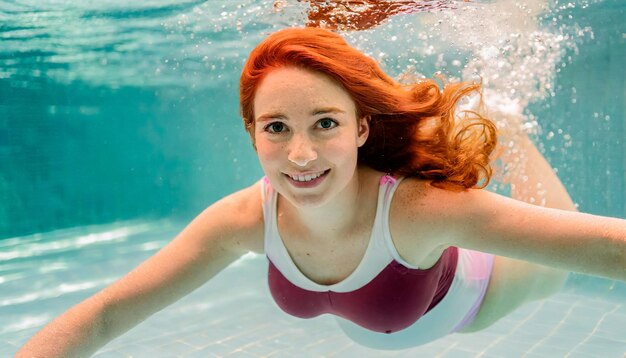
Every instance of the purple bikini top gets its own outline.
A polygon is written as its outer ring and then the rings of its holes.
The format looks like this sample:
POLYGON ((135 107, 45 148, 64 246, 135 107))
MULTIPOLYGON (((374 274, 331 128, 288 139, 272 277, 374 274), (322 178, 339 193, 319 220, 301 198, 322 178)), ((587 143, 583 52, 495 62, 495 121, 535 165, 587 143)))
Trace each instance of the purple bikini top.
POLYGON ((393 333, 409 327, 434 307, 443 299, 451 285, 456 271, 458 251, 456 247, 448 247, 434 266, 424 270, 407 268, 393 259, 376 277, 360 288, 349 292, 316 292, 303 289, 291 283, 274 265, 269 259, 268 283, 271 294, 279 307, 288 314, 302 318, 311 318, 327 313, 342 317, 370 330, 382 333, 393 333))

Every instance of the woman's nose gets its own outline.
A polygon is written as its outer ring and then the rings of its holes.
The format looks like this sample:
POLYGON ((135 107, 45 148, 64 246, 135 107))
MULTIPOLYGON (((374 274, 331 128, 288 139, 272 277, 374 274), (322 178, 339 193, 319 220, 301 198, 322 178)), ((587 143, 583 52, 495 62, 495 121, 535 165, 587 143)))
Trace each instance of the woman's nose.
POLYGON ((288 155, 288 160, 300 167, 305 167, 308 163, 317 159, 317 153, 313 145, 309 139, 302 136, 294 136, 290 144, 290 147, 288 155))

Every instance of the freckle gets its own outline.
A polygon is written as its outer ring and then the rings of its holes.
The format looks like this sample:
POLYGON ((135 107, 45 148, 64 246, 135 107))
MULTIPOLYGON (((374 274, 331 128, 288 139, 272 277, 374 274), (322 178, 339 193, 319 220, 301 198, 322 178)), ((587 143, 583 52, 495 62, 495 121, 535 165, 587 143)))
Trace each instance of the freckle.
POLYGON ((310 253, 306 253, 307 256, 310 256, 310 253))

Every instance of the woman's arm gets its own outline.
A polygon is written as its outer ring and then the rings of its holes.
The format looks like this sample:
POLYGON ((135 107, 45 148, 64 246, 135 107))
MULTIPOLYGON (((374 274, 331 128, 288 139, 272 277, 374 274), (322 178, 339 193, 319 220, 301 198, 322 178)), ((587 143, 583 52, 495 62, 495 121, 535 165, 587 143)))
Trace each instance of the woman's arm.
POLYGON ((432 187, 426 182, 407 178, 394 197, 392 233, 406 248, 405 252, 417 254, 434 247, 456 246, 537 263, 566 270, 607 277, 626 281, 626 220, 537 206, 479 189, 471 189, 460 192, 449 191, 432 187))
POLYGON ((223 199, 212 205, 191 222, 175 239, 124 277, 86 300, 73 307, 47 325, 27 342, 15 357, 70 357, 90 355, 111 340, 135 326, 151 315, 196 289, 242 255, 249 251, 262 251, 263 221, 259 183, 223 199))
POLYGON ((448 201, 445 205, 456 206, 451 211, 453 225, 449 244, 457 246, 533 262, 566 270, 601 276, 626 281, 626 220, 532 205, 483 190, 471 190, 446 196, 448 201))

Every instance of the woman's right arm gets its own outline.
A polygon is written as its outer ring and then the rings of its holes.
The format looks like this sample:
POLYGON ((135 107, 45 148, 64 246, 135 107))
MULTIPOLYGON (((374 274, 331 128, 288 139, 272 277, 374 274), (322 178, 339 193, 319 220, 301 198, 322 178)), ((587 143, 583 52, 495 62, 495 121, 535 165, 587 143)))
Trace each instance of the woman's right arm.
POLYGON ((200 286, 242 255, 250 251, 263 252, 263 222, 260 183, 256 183, 211 205, 197 217, 171 242, 128 274, 96 294, 73 307, 47 325, 28 341, 16 354, 16 358, 29 357, 78 357, 89 356, 110 341, 138 324, 153 314, 178 300, 200 286))

